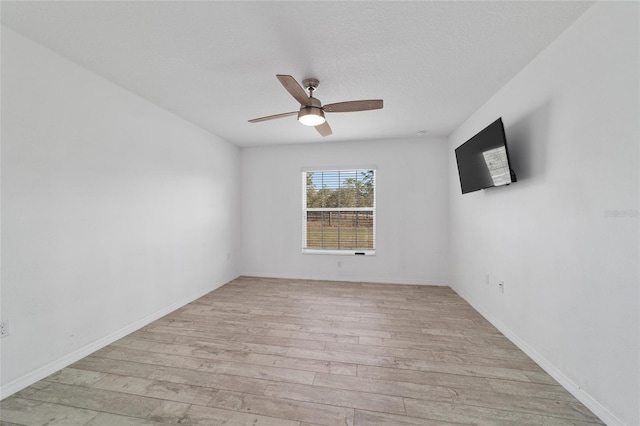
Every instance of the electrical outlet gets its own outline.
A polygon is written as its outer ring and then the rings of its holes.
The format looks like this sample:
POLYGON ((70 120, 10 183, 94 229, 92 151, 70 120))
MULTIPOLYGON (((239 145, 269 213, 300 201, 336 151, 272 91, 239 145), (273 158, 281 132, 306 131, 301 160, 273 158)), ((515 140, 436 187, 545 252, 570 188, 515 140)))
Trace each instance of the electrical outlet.
POLYGON ((499 281, 498 285, 499 287, 499 291, 502 293, 504 293, 504 281, 499 281))
POLYGON ((0 323, 0 338, 5 338, 3 337, 9 336, 10 332, 9 325, 8 321, 3 321, 1 322, 0 323))

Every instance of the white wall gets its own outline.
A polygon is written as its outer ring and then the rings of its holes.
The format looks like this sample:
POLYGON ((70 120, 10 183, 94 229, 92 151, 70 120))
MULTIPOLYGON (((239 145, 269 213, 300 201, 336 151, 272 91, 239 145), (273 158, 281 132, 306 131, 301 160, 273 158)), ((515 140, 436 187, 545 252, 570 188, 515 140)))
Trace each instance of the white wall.
POLYGON ((236 277, 239 269, 239 149, 20 36, 2 28, 2 320, 10 321, 11 335, 1 340, 2 397, 10 394, 90 352, 236 277))
POLYGON ((453 288, 479 310, 609 424, 640 425, 639 406, 640 357, 639 230, 639 44, 639 3, 601 3, 591 9, 450 136, 451 267, 453 288), (461 195, 452 150, 499 116, 503 117, 511 155, 519 182, 511 186, 461 195), (505 294, 498 292, 497 281, 505 280, 505 294), (487 272, 490 276, 490 284, 484 284, 487 272))
POLYGON ((401 140, 349 142, 323 142, 315 144, 278 146, 262 148, 244 148, 241 153, 242 179, 242 274, 258 276, 443 285, 448 285, 447 198, 448 187, 447 182, 446 140, 434 138, 417 138, 401 140), (301 254, 302 237, 302 183, 301 172, 303 168, 333 169, 376 166, 377 203, 376 256, 346 256, 301 254))

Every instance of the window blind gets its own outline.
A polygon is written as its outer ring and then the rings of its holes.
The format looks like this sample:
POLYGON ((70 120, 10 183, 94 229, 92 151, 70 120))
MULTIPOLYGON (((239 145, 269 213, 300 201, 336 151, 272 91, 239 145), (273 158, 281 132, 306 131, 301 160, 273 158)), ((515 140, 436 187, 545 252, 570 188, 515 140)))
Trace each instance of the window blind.
POLYGON ((354 169, 350 170, 328 170, 306 171, 302 173, 303 183, 303 212, 302 216, 303 230, 303 252, 336 252, 364 254, 372 254, 375 249, 375 220, 376 200, 375 183, 376 173, 374 169, 354 169))

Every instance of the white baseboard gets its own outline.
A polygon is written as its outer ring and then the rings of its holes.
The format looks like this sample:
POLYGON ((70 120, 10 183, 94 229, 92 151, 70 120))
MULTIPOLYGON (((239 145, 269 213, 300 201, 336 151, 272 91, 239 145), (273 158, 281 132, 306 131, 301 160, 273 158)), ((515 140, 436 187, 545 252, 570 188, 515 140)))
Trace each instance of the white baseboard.
POLYGON ((223 283, 206 290, 206 291, 191 295, 181 300, 163 308, 119 330, 101 338, 94 342, 70 353, 5 385, 0 388, 0 400, 5 398, 72 364, 102 348, 166 315, 187 304, 224 285, 223 283))
POLYGON ((624 426, 624 423, 578 385, 531 347, 523 340, 479 304, 454 288, 455 291, 477 311, 509 339, 577 399, 582 403, 605 423, 610 426, 624 426))
POLYGON ((313 276, 284 273, 260 272, 250 272, 244 271, 241 276, 251 277, 276 278, 284 279, 305 280, 334 281, 355 282, 377 283, 390 284, 419 285, 426 286, 449 286, 449 283, 442 280, 426 280, 408 279, 389 277, 382 277, 378 276, 374 277, 370 277, 336 276, 313 276))

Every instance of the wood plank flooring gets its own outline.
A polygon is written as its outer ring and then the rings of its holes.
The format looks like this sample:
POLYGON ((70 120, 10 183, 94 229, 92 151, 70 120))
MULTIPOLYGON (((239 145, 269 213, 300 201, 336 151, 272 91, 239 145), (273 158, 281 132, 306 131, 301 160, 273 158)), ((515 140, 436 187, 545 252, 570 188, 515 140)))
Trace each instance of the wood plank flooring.
POLYGON ((359 283, 270 279, 241 277, 1 402, 0 425, 130 426, 137 425, 275 425, 279 426, 352 425, 576 425, 602 424, 597 418, 449 288, 359 283))

